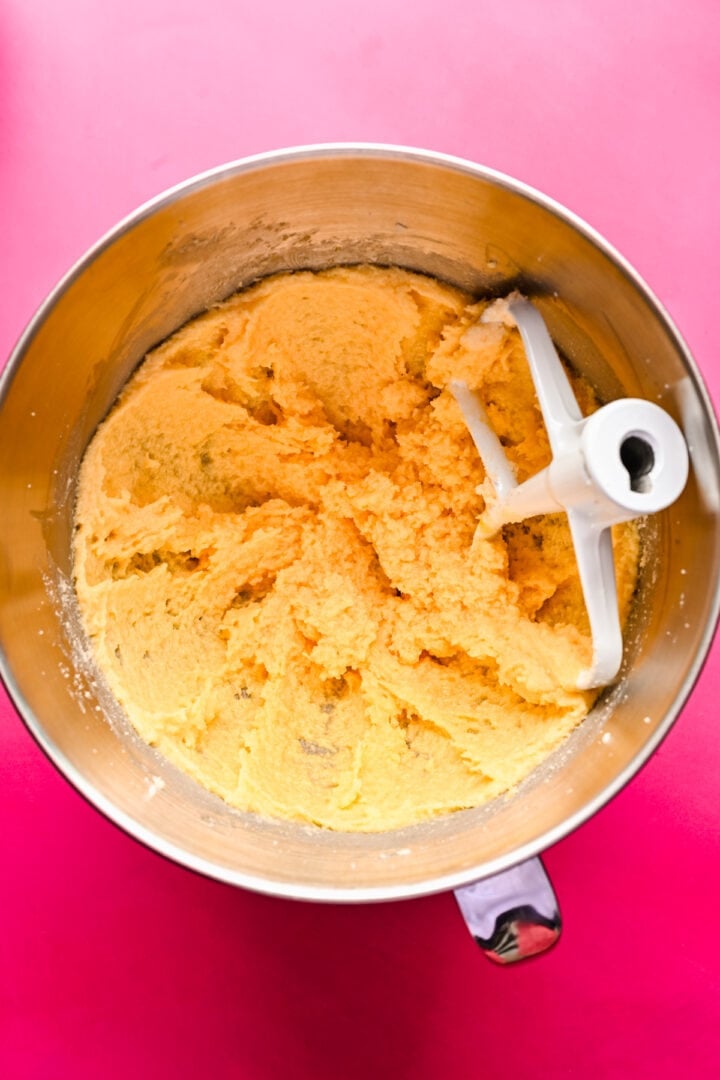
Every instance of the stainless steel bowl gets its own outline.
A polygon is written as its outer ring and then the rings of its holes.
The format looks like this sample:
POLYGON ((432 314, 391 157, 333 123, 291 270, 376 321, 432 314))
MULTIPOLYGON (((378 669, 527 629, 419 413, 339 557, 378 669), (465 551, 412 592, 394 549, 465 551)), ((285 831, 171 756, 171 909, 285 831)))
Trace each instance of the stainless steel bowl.
POLYGON ((692 688, 710 644, 718 612, 720 462, 715 419, 699 374, 677 330, 642 280, 604 240, 566 210, 520 183, 466 161, 409 149, 368 145, 306 147, 249 158, 194 178, 140 208, 92 249, 55 289, 28 327, 4 372, 0 403, 0 543, 2 550, 0 633, 3 677, 26 725, 57 767, 92 803, 135 837, 182 864, 231 883, 285 896, 339 900, 390 899, 452 888, 505 871, 558 840, 600 808, 638 770, 668 731, 692 688), (191 316, 262 275, 281 270, 361 262, 390 263, 433 274, 474 292, 500 294, 518 286, 536 300, 560 349, 609 399, 623 392, 659 402, 682 424, 691 448, 692 474, 684 496, 648 530, 646 560, 622 677, 556 755, 513 794, 479 810, 458 813, 421 826, 375 835, 347 835, 261 819, 232 810, 175 770, 136 738, 95 676, 78 628, 70 576, 73 498, 79 462, 91 436, 142 355, 191 316))

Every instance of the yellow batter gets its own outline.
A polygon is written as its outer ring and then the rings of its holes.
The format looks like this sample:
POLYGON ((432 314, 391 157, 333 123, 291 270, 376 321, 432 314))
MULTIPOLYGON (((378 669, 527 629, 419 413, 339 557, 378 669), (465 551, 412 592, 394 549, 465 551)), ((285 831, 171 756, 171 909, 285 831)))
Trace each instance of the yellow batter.
MULTIPOLYGON (((344 830, 385 830, 484 802, 519 783, 582 720, 594 698, 572 687, 590 658, 589 633, 565 517, 550 516, 507 527, 493 540, 474 539, 484 472, 448 383, 454 377, 476 389, 522 480, 549 462, 548 445, 518 332, 503 325, 479 323, 485 305, 427 277, 395 269, 364 267, 281 275, 263 281, 193 321, 148 356, 93 439, 82 466, 76 521, 76 589, 98 664, 140 735, 205 786, 242 809, 344 830)), ((615 535, 622 617, 634 589, 638 555, 637 530, 627 525, 615 535)), ((585 412, 595 407, 588 387, 575 383, 585 412)))

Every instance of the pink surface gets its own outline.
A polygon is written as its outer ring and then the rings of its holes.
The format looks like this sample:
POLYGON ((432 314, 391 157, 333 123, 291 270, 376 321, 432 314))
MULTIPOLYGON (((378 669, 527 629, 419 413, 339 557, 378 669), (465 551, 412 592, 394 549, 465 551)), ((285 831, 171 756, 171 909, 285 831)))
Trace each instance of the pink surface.
MULTIPOLYGON (((720 687, 720 650, 716 645, 691 701, 662 749, 626 790, 588 824, 547 853, 546 862, 561 898, 567 930, 555 952, 516 969, 496 969, 475 952, 450 895, 388 905, 343 908, 287 902, 249 894, 194 876, 140 847, 101 818, 58 776, 29 738, 4 696, 0 705, 0 907, 0 1074, 9 1078, 179 1077, 302 1078, 627 1077, 711 1077, 720 1073, 720 939, 714 923, 720 901, 720 736, 715 710, 720 687)), ((242 3, 231 0, 6 0, 0 11, 0 356, 5 357, 34 309, 64 270, 105 230, 138 203, 196 171, 257 151, 304 142, 363 139, 411 144, 460 155, 511 173, 568 205, 608 237, 649 281, 683 331, 715 398, 720 401, 718 259, 720 9, 715 0, 504 1, 370 0, 242 3)))

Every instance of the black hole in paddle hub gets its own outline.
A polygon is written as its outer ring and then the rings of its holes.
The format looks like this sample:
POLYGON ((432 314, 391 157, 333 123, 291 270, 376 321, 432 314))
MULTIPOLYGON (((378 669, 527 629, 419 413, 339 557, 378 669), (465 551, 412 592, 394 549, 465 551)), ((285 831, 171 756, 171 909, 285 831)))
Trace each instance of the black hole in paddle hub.
POLYGON ((649 442, 641 436, 631 435, 622 441, 620 448, 620 457, 623 464, 628 473, 631 491, 638 493, 647 493, 652 489, 651 473, 655 464, 655 457, 653 449, 649 442))

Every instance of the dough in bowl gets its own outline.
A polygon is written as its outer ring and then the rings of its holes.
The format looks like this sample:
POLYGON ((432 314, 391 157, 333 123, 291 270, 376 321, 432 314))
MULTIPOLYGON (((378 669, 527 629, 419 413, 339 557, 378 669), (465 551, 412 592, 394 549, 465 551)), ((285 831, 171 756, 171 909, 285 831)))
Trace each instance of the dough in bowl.
MULTIPOLYGON (((513 327, 479 322, 485 305, 447 285, 402 269, 365 266, 277 275, 250 287, 192 321, 147 356, 96 433, 83 460, 76 511, 75 582, 82 617, 99 668, 140 735, 204 786, 242 810, 342 830, 384 831, 485 802, 523 781, 587 714, 595 695, 575 689, 578 672, 590 662, 590 636, 566 519, 558 513, 507 527, 490 541, 475 535, 485 473, 448 383, 462 378, 477 392, 522 481, 550 461, 549 447, 519 335, 513 327)), ((635 586, 639 553, 638 528, 630 523, 614 533, 621 616, 626 616, 635 586)), ((597 404, 588 385, 573 375, 574 388, 586 414, 597 404)))

